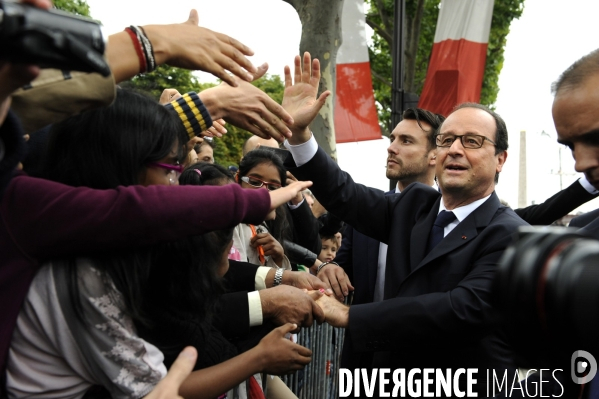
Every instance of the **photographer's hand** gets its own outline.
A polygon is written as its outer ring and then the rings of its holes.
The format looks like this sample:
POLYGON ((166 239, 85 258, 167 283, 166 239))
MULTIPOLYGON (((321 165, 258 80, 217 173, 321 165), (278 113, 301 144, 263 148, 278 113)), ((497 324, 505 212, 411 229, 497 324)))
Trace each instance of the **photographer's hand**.
MULTIPOLYGON (((37 77, 40 71, 39 67, 33 65, 15 64, 7 62, 0 62, 0 125, 3 123, 10 106, 10 101, 9 97, 14 91, 30 82, 37 77)), ((44 9, 48 9, 52 7, 51 0, 22 0, 21 3, 27 4, 44 9)))

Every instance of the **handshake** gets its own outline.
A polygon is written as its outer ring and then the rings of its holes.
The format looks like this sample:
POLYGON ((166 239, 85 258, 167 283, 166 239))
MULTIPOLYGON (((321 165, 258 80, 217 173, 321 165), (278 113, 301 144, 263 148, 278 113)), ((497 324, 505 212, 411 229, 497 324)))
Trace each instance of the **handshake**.
POLYGON ((283 278, 283 284, 275 287, 260 291, 260 296, 263 314, 263 318, 271 320, 275 325, 282 325, 286 323, 292 323, 297 325, 296 333, 300 327, 310 327, 315 320, 319 323, 326 322, 336 327, 348 327, 349 307, 341 303, 333 296, 333 292, 326 284, 316 277, 304 272, 285 271, 283 278))

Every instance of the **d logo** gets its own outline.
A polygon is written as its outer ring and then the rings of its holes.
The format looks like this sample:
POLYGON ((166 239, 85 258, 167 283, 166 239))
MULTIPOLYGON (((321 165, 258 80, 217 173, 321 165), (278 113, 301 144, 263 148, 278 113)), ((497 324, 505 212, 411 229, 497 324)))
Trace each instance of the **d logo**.
POLYGON ((590 353, 583 350, 578 350, 573 353, 571 359, 571 376, 574 383, 579 384, 585 384, 591 381, 595 376, 597 372, 597 363, 594 357, 590 353))

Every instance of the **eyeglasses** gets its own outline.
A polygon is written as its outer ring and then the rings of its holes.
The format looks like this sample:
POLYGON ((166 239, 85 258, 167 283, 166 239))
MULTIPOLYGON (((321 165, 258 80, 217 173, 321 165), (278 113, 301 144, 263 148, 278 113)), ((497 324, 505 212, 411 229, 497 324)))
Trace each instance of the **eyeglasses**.
POLYGON ((155 162, 151 162, 147 165, 169 170, 168 176, 170 184, 173 185, 177 183, 180 176, 184 169, 184 166, 180 165, 167 164, 155 162))
POLYGON ((253 187, 260 188, 264 186, 270 191, 273 191, 277 189, 281 188, 281 184, 269 182, 266 182, 257 178, 248 176, 242 176, 241 179, 244 182, 252 186, 253 187))
POLYGON ((455 140, 459 138, 464 148, 473 149, 477 149, 482 147, 485 140, 490 141, 493 145, 497 144, 485 136, 480 135, 470 134, 460 135, 460 136, 452 134, 437 134, 436 137, 436 143, 437 147, 451 147, 455 140))

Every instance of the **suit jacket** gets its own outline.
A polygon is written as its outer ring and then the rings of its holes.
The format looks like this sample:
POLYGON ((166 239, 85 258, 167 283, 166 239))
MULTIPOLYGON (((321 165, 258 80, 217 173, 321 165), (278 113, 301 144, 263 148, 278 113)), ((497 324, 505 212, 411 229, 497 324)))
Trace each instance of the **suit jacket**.
MULTIPOLYGON (((529 207, 516 209, 515 212, 525 221, 532 225, 548 225, 559 219, 583 204, 597 197, 597 194, 591 194, 576 180, 573 184, 549 198, 541 204, 528 206, 529 207)), ((584 223, 581 227, 588 223, 584 223)))
MULTIPOLYGON (((353 304, 360 304, 372 302, 374 297, 374 292, 378 270, 378 262, 380 246, 380 242, 357 231, 352 226, 347 225, 343 237, 341 246, 335 258, 335 260, 345 271, 354 286, 353 304)), ((387 195, 391 195, 395 194, 395 190, 384 193, 387 195)))
MULTIPOLYGON (((335 261, 345 270, 355 287, 353 303, 358 304, 372 302, 378 269, 379 241, 365 235, 348 226, 345 233, 335 261)), ((552 196, 541 204, 533 205, 524 208, 514 209, 515 213, 531 225, 548 225, 567 214, 581 205, 596 197, 598 195, 588 193, 577 180, 568 187, 552 196)), ((599 209, 575 218, 570 223, 571 227, 583 227, 587 225, 599 216, 599 209)), ((395 194, 395 190, 385 192, 385 196, 395 194)), ((589 227, 589 232, 593 234, 589 227)))
MULTIPOLYGON (((512 353, 495 324, 496 318, 491 303, 491 286, 499 259, 519 226, 528 225, 510 209, 501 205, 495 193, 456 227, 430 253, 426 253, 428 237, 439 209, 440 193, 430 187, 418 183, 410 185, 400 195, 386 196, 380 191, 357 184, 319 149, 315 156, 300 168, 287 167, 300 180, 312 180, 314 184, 311 189, 324 206, 364 234, 389 245, 385 281, 384 302, 351 305, 349 316, 349 326, 346 332, 347 346, 354 352, 362 352, 372 355, 372 363, 360 367, 411 368, 469 368, 505 370, 515 371, 512 353)), ((484 372, 478 375, 481 390, 484 386, 484 372)))

